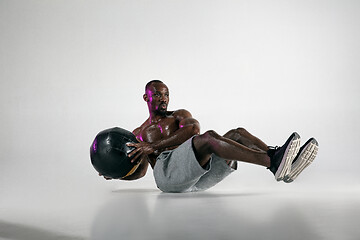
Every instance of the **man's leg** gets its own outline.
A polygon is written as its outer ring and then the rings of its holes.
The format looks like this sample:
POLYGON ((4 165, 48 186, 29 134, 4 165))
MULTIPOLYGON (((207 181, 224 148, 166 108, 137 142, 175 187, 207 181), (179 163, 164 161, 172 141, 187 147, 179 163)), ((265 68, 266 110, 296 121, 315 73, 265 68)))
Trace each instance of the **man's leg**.
POLYGON ((233 140, 249 148, 260 151, 267 151, 268 149, 268 145, 267 145, 261 140, 248 132, 246 129, 242 128, 236 128, 238 129, 233 129, 227 132, 224 136, 225 137, 233 140))
MULTIPOLYGON (((225 137, 235 141, 247 147, 255 150, 266 151, 268 150, 268 146, 261 140, 248 132, 246 129, 242 128, 238 127, 240 128, 229 130, 223 137, 225 137)), ((227 164, 232 168, 236 170, 237 168, 237 161, 233 160, 226 160, 227 164)))
MULTIPOLYGON (((210 159, 211 154, 215 154, 223 159, 241 161, 255 164, 267 167, 275 176, 276 180, 280 181, 289 173, 292 161, 295 157, 299 149, 300 141, 300 136, 296 133, 292 134, 281 148, 274 149, 268 153, 266 149, 268 149, 266 145, 260 140, 255 137, 251 138, 252 134, 247 134, 253 142, 248 139, 251 145, 255 145, 256 149, 252 149, 229 138, 220 136, 215 132, 211 130, 201 135, 194 137, 193 140, 194 151, 198 161, 201 166, 205 166, 210 159)), ((244 137, 242 142, 246 142, 244 137)), ((236 134, 233 130, 232 134, 236 134)), ((229 132, 228 136, 232 135, 229 132)))
MULTIPOLYGON (((268 156, 266 151, 260 149, 258 150, 252 149, 231 139, 230 133, 221 136, 214 131, 210 130, 201 135, 197 136, 193 138, 193 144, 196 156, 201 166, 205 166, 209 162, 210 157, 213 153, 222 158, 230 160, 234 160, 246 162, 255 164, 267 167, 270 167, 270 157, 268 156)), ((231 133, 235 136, 237 134, 231 133)))

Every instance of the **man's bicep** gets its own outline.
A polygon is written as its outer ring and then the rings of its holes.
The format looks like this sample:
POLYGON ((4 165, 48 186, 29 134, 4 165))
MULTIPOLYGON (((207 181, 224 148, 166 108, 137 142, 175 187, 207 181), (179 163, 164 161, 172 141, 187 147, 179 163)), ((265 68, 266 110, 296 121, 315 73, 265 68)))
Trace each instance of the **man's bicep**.
POLYGON ((179 126, 180 128, 191 125, 199 125, 199 122, 195 119, 191 117, 190 118, 186 118, 182 120, 179 122, 179 126))
POLYGON ((174 115, 177 119, 179 122, 179 128, 187 127, 191 126, 195 131, 198 134, 200 131, 200 125, 198 121, 194 118, 192 116, 190 112, 184 109, 182 109, 175 112, 174 115))
POLYGON ((179 126, 180 129, 185 127, 189 130, 187 131, 191 131, 191 134, 194 135, 199 134, 200 132, 200 125, 198 121, 196 119, 192 118, 187 118, 180 121, 179 126))
POLYGON ((187 118, 192 118, 192 116, 190 112, 184 109, 182 109, 175 111, 173 114, 173 115, 176 119, 180 121, 187 118))

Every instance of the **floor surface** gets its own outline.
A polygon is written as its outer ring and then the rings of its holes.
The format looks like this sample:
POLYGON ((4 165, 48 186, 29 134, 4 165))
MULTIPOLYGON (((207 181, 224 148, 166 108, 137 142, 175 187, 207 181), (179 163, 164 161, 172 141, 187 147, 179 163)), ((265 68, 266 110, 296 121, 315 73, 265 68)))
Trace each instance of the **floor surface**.
POLYGON ((55 188, 39 192, 27 190, 9 195, 3 195, 0 204, 0 239, 36 240, 63 239, 96 239, 100 240, 113 239, 152 239, 156 240, 169 239, 175 240, 192 239, 294 239, 333 239, 352 240, 360 239, 360 229, 357 224, 360 217, 360 188, 353 186, 335 188, 307 187, 300 185, 290 188, 286 185, 273 185, 269 187, 225 188, 221 185, 207 191, 198 193, 170 194, 162 193, 153 186, 151 182, 136 182, 129 185, 114 182, 110 183, 104 181, 103 185, 96 185, 92 188, 86 188, 82 190, 69 188, 62 191, 55 188))

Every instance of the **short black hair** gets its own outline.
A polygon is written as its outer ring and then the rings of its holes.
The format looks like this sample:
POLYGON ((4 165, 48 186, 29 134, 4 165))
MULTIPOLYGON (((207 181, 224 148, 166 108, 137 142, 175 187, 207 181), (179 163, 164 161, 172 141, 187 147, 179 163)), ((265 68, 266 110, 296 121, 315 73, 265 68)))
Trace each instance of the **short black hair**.
POLYGON ((148 82, 145 87, 145 92, 146 92, 148 88, 149 88, 151 84, 156 83, 164 83, 160 80, 152 80, 148 82))

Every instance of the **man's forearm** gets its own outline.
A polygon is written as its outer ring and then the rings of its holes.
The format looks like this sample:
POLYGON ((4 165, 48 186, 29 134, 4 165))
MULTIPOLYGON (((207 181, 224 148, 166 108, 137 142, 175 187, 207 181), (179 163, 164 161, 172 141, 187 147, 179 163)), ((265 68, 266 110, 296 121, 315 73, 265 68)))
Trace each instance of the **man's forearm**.
POLYGON ((199 126, 196 124, 192 124, 190 125, 184 126, 173 133, 166 138, 151 144, 154 150, 161 150, 175 146, 177 146, 183 143, 188 139, 194 135, 199 134, 199 126))

